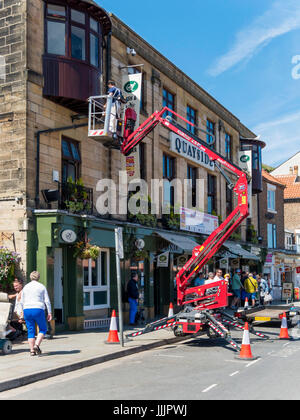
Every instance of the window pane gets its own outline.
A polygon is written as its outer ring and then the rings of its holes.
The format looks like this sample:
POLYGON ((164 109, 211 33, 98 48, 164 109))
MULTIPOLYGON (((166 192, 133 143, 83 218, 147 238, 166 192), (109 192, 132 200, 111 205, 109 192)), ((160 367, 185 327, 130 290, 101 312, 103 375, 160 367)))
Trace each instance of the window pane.
POLYGON ((84 306, 87 307, 91 306, 90 293, 88 292, 84 292, 84 306))
POLYGON ((85 24, 85 14, 83 13, 72 9, 71 12, 71 18, 72 20, 82 24, 85 24))
POLYGON ((62 149, 63 157, 70 158, 72 158, 72 156, 68 146, 68 142, 67 142, 63 140, 62 143, 62 149))
POLYGON ((61 22, 56 22, 48 21, 47 24, 47 52, 51 54, 61 55, 65 55, 65 23, 61 22))
POLYGON ((83 260, 83 272, 84 286, 89 286, 89 261, 87 260, 83 260))
POLYGON ((91 64, 97 67, 99 67, 99 38, 92 34, 90 34, 90 60, 91 64))
POLYGON ((102 291, 100 292, 94 292, 94 306, 107 305, 107 291, 102 291))
POLYGON ((96 32, 98 32, 98 22, 95 20, 91 18, 90 19, 90 28, 96 32))
POLYGON ((101 252, 101 286, 106 286, 107 284, 107 253, 105 252, 101 252))
POLYGON ((98 286, 98 265, 97 261, 91 260, 91 271, 92 279, 91 285, 94 286, 98 286))
POLYGON ((65 16, 66 14, 65 7, 51 4, 48 4, 47 9, 47 11, 48 15, 57 16, 65 16))
POLYGON ((80 157, 79 152, 77 147, 74 143, 70 143, 71 147, 74 160, 79 161, 80 161, 80 157))
POLYGON ((85 60, 86 55, 85 54, 85 30, 77 27, 72 26, 72 38, 71 36, 72 44, 72 57, 75 58, 82 60, 85 60))

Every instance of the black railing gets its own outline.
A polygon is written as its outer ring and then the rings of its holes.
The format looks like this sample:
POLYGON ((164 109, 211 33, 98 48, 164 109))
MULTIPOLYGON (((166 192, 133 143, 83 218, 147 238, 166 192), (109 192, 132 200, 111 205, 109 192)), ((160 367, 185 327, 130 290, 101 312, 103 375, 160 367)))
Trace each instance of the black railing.
POLYGON ((59 184, 59 192, 60 190, 59 199, 59 209, 68 211, 74 214, 93 214, 93 189, 85 187, 76 183, 67 183, 69 182, 59 184))

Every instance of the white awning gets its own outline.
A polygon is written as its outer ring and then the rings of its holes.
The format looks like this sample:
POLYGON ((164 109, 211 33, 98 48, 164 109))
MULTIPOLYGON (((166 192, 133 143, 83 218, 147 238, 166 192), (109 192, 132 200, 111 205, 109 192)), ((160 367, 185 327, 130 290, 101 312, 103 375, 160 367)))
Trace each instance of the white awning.
POLYGON ((259 257, 242 248, 242 246, 238 244, 230 242, 226 242, 224 245, 229 251, 237 257, 245 259, 249 259, 259 261, 260 259, 259 257))
POLYGON ((191 238, 187 236, 170 233, 161 232, 157 231, 156 233, 162 238, 186 252, 188 252, 192 253, 195 247, 199 246, 200 245, 191 238))

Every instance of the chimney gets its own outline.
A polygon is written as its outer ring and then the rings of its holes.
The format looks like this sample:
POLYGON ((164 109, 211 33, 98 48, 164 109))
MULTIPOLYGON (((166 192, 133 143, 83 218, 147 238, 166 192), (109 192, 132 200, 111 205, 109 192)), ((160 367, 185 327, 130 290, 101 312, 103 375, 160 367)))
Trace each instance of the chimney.
POLYGON ((299 176, 298 175, 299 171, 299 167, 298 166, 294 166, 293 171, 293 175, 299 176))

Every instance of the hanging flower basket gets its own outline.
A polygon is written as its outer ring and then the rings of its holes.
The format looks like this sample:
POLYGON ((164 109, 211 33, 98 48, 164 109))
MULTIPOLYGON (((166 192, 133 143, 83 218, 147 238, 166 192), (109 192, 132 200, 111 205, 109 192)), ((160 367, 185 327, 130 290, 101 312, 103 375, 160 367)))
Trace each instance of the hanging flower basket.
POLYGON ((83 260, 89 259, 96 260, 97 260, 100 254, 100 250, 101 248, 95 245, 90 244, 90 240, 86 241, 88 242, 82 241, 77 242, 74 246, 75 250, 74 255, 75 258, 79 258, 83 260))
POLYGON ((11 251, 4 247, 0 247, 0 287, 2 291, 7 292, 11 291, 13 280, 14 280, 15 270, 16 265, 20 262, 20 256, 16 253, 11 251))
POLYGON ((138 262, 142 261, 149 260, 149 256, 147 251, 145 250, 139 250, 135 252, 133 257, 134 261, 138 262))

